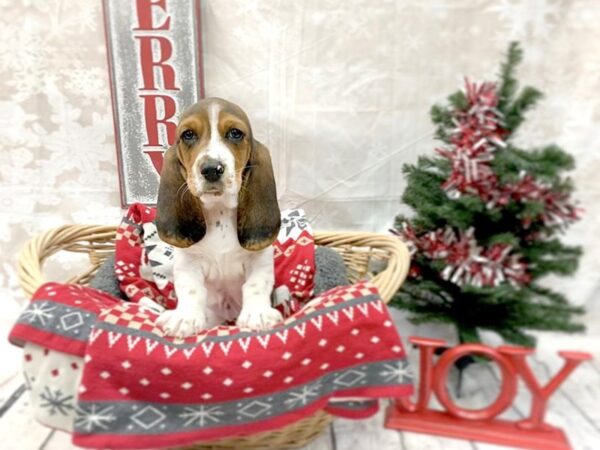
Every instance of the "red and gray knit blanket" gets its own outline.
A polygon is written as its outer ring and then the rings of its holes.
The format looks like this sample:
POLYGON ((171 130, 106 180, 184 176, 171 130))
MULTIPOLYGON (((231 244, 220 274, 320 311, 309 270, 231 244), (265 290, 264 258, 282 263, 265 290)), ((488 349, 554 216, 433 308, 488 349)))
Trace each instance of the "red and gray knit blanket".
MULTIPOLYGON (((323 408, 333 414, 360 419, 376 411, 376 402, 355 401, 411 395, 412 386, 404 351, 387 309, 372 283, 362 282, 354 285, 332 289, 304 304, 271 331, 251 332, 232 326, 220 326, 181 341, 167 336, 154 324, 158 313, 139 302, 126 302, 88 287, 49 283, 39 289, 13 328, 9 339, 17 345, 34 345, 82 358, 83 371, 79 385, 70 395, 47 386, 36 390, 43 399, 38 404, 53 414, 73 415, 73 444, 96 448, 148 448, 167 447, 276 429, 303 418, 323 408)), ((79 368, 71 361, 71 367, 56 367, 48 377, 79 368)), ((163 304, 171 298, 162 287, 162 301, 155 292, 149 298, 163 304)), ((151 291, 138 284, 134 293, 149 295, 151 291)), ((25 355, 25 366, 36 363, 25 355)), ((304 290, 290 289, 297 296, 304 290)), ((45 358, 49 351, 43 351, 38 358, 45 358)), ((145 261, 142 253, 137 261, 145 261)))

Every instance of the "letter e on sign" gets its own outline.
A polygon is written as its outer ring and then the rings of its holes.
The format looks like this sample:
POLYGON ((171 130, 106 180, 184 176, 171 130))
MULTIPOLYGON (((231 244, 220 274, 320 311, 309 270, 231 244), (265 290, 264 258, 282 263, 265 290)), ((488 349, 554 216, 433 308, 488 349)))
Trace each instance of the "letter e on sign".
POLYGON ((164 151, 175 142, 177 118, 181 111, 204 97, 201 34, 200 0, 136 0, 123 2, 119 0, 103 0, 105 30, 120 188, 122 207, 138 202, 151 205, 156 204, 159 178, 164 151))

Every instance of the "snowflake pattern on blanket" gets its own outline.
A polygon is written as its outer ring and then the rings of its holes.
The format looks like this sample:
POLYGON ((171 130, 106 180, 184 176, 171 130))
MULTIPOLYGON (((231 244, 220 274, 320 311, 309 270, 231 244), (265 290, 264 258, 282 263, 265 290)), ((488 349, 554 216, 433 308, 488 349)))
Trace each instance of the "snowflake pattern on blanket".
POLYGON ((179 446, 201 441, 278 429, 323 409, 335 415, 358 418, 376 413, 378 397, 401 397, 412 393, 411 375, 399 336, 375 286, 367 282, 332 289, 311 300, 314 274, 314 242, 311 228, 301 210, 284 211, 279 237, 274 244, 275 287, 274 303, 284 314, 285 320, 270 331, 259 332, 223 325, 184 339, 169 337, 156 324, 156 304, 172 309, 176 304, 172 278, 172 248, 158 239, 152 208, 137 204, 130 207, 117 232, 115 271, 129 302, 85 286, 50 283, 40 287, 8 336, 15 345, 25 346, 25 373, 32 390, 36 417, 42 422, 72 432, 74 445, 97 448, 150 448, 179 446), (43 371, 50 362, 55 369, 43 371))
MULTIPOLYGON (((59 391, 37 389, 41 396, 36 414, 46 419, 69 417, 75 444, 83 447, 106 448, 152 448, 186 445, 194 442, 272 430, 294 422, 323 409, 335 415, 358 418, 373 414, 377 409, 376 398, 401 397, 412 393, 411 374, 400 339, 385 305, 373 284, 362 282, 351 286, 335 288, 322 294, 270 331, 253 332, 232 326, 220 326, 183 340, 165 336, 155 324, 157 313, 141 304, 121 301, 91 288, 50 283, 40 288, 13 328, 9 339, 17 345, 34 344, 50 349, 48 356, 38 355, 43 359, 62 352, 74 367, 83 366, 83 374, 79 386, 61 387, 59 391)), ((25 359, 25 367, 34 362, 25 359)))

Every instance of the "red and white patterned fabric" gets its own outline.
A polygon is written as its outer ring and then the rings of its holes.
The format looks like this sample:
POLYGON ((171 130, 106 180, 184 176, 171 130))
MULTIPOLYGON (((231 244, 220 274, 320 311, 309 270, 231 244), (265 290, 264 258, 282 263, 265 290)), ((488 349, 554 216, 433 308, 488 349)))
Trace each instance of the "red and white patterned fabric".
POLYGON ((25 358, 25 372, 38 377, 32 393, 39 396, 36 414, 42 423, 73 430, 73 444, 96 448, 151 448, 185 445, 198 441, 248 434, 279 428, 324 408, 333 414, 358 418, 376 412, 376 404, 355 401, 410 395, 412 391, 410 372, 400 338, 375 287, 366 281, 350 286, 335 288, 312 300, 296 313, 270 331, 256 332, 243 331, 233 326, 220 326, 183 340, 168 337, 154 324, 158 313, 138 303, 125 302, 88 287, 48 283, 40 288, 11 331, 10 340, 17 345, 25 345, 27 355, 36 347, 35 358, 25 358), (80 386, 56 386, 43 372, 31 367, 40 357, 55 365, 61 361, 55 356, 61 352, 70 358, 57 367, 57 376, 73 372, 67 364, 84 365, 80 386), (330 401, 350 398, 349 402, 330 401), (51 350, 44 356, 42 348, 51 350))
POLYGON ((41 286, 13 328, 9 338, 15 344, 25 347, 25 374, 33 396, 36 418, 49 426, 72 431, 75 445, 98 448, 152 448, 184 445, 199 441, 254 433, 279 428, 324 408, 334 415, 361 418, 377 411, 377 397, 400 397, 412 393, 411 378, 401 341, 377 289, 368 282, 332 289, 311 300, 314 278, 314 244, 311 230, 301 210, 290 210, 283 213, 281 231, 274 245, 276 283, 274 301, 287 318, 270 331, 252 332, 224 324, 185 339, 167 337, 156 323, 156 303, 170 309, 176 306, 172 277, 172 248, 159 240, 154 222, 155 210, 141 205, 132 205, 118 230, 116 249, 116 272, 122 288, 131 301, 123 301, 89 287, 51 283, 41 286))
MULTIPOLYGON (((175 308, 177 301, 173 283, 173 247, 159 239, 155 223, 156 209, 137 203, 130 207, 117 230, 115 261, 115 270, 121 289, 132 302, 147 304, 154 302, 167 309, 175 308)), ((286 318, 299 309, 301 304, 312 297, 315 271, 314 258, 314 241, 311 228, 302 210, 290 209, 282 212, 282 225, 276 241, 274 242, 275 292, 274 299, 275 305, 286 318)))

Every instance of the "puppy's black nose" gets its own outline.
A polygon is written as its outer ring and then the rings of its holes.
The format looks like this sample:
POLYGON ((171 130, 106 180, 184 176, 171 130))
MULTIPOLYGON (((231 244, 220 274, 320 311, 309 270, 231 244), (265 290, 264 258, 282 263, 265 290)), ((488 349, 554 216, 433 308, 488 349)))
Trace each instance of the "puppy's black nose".
POLYGON ((202 164, 200 168, 200 173, 207 181, 211 182, 215 182, 219 180, 225 171, 225 167, 219 162, 215 160, 209 160, 202 164))

